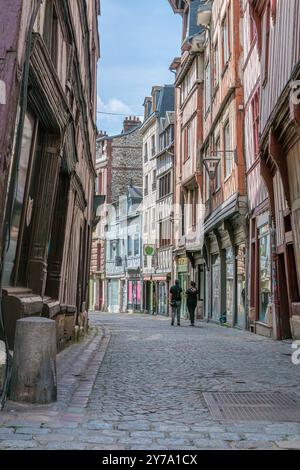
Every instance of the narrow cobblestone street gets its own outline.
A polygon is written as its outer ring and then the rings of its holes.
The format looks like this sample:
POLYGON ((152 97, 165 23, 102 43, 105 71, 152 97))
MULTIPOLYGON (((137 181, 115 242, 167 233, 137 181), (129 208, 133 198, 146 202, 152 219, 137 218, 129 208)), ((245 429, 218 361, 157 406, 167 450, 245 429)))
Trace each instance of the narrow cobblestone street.
POLYGON ((58 357, 58 403, 47 406, 28 406, 7 402, 5 409, 0 415, 0 449, 135 449, 265 449, 300 448, 300 420, 296 422, 227 422, 214 420, 202 396, 202 392, 289 392, 299 396, 299 366, 293 365, 291 359, 291 342, 277 342, 245 332, 200 322, 193 329, 184 321, 181 327, 171 327, 168 318, 142 315, 92 314, 90 318, 91 329, 87 339, 61 352, 58 357))

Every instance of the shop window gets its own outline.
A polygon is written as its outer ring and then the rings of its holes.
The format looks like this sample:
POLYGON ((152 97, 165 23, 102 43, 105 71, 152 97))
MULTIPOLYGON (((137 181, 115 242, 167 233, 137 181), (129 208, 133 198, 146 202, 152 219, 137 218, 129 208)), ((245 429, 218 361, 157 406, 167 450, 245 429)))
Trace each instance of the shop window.
POLYGON ((198 300, 203 301, 204 301, 204 297, 205 279, 205 268, 203 264, 199 265, 198 266, 198 290, 199 294, 198 295, 198 300))
POLYGON ((246 271, 245 258, 246 248, 245 244, 238 246, 237 253, 236 261, 237 277, 237 314, 236 323, 239 327, 244 328, 245 326, 246 301, 246 271))
MULTIPOLYGON (((27 110, 25 117, 22 140, 21 147, 21 152, 18 170, 18 178, 17 185, 14 197, 13 208, 10 227, 10 241, 8 251, 6 252, 3 277, 3 286, 11 286, 15 285, 16 281, 15 277, 18 272, 18 267, 19 261, 17 253, 17 244, 22 242, 23 231, 30 226, 32 219, 32 212, 34 204, 34 200, 29 197, 29 193, 31 180, 31 175, 34 162, 34 156, 36 148, 37 119, 27 110)), ((19 274, 18 285, 25 285, 25 268, 24 270, 24 278, 19 274)), ((29 246, 27 246, 27 251, 20 254, 28 254, 29 246)))
POLYGON ((227 248, 226 251, 226 321, 228 324, 232 324, 233 317, 234 299, 233 297, 234 293, 234 253, 233 248, 227 248))
POLYGON ((270 255, 271 257, 270 236, 268 223, 259 229, 258 238, 259 236, 259 293, 260 297, 259 310, 259 320, 266 323, 266 316, 270 302, 271 298, 271 262, 270 255))
POLYGON ((221 291, 220 260, 220 256, 218 255, 213 255, 212 258, 212 316, 213 320, 218 321, 219 321, 220 317, 220 310, 221 306, 220 303, 221 295, 221 291))

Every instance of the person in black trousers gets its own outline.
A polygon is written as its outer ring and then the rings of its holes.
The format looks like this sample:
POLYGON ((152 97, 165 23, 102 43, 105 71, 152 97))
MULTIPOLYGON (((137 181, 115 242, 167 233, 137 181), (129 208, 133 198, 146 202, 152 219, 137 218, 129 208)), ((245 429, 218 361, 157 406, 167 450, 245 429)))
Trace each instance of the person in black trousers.
POLYGON ((187 306, 189 313, 191 324, 191 326, 194 326, 195 316, 195 310, 197 305, 198 295, 198 290, 197 290, 195 282, 191 281, 191 287, 186 291, 187 299, 187 306))
POLYGON ((181 306, 182 294, 182 290, 180 286, 179 280, 175 280, 175 285, 170 288, 170 302, 172 309, 172 316, 171 325, 173 326, 176 318, 177 316, 177 325, 180 326, 180 314, 181 306))

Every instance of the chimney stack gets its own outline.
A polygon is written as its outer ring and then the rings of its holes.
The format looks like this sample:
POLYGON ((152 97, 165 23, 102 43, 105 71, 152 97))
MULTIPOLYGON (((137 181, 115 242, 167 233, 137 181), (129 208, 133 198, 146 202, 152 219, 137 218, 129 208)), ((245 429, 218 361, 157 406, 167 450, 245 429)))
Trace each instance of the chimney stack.
POLYGON ((107 132, 105 131, 100 130, 98 133, 98 136, 99 138, 107 136, 107 132))
POLYGON ((130 117, 126 117, 123 124, 123 132, 125 133, 141 125, 141 121, 140 121, 139 117, 133 116, 128 116, 130 117))

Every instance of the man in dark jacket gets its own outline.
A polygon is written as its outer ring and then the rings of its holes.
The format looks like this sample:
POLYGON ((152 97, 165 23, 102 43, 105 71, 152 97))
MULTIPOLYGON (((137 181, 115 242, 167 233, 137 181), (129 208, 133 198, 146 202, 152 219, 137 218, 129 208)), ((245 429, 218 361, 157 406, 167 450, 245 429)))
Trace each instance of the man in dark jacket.
POLYGON ((177 325, 180 326, 180 320, 181 300, 182 290, 180 286, 179 280, 176 280, 174 285, 170 288, 170 302, 172 309, 172 318, 171 325, 174 325, 175 317, 177 317, 177 325))
POLYGON ((186 291, 187 299, 187 306, 189 313, 191 324, 191 326, 194 326, 195 316, 195 310, 197 305, 198 295, 198 290, 197 290, 195 282, 191 281, 191 287, 186 291))

